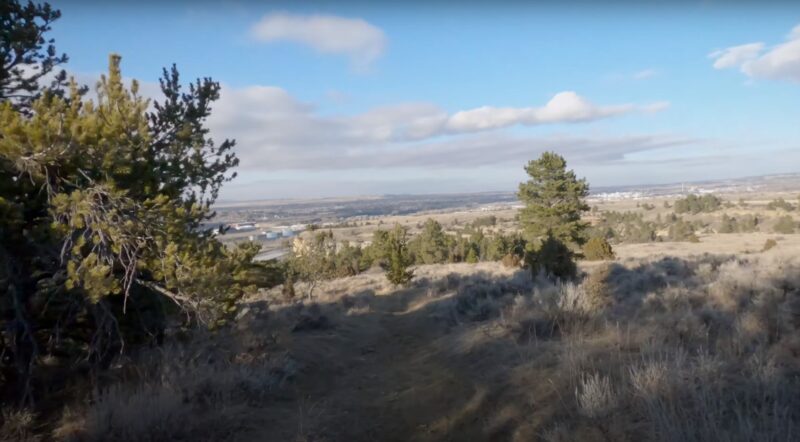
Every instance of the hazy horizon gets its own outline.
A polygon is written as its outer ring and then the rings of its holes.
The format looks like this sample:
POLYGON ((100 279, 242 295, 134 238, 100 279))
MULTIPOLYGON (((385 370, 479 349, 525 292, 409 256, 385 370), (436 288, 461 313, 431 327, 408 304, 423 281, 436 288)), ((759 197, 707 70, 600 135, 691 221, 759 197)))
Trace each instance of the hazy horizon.
POLYGON ((185 82, 207 75, 222 83, 222 95, 208 123, 215 140, 235 138, 239 177, 222 188, 221 201, 393 194, 459 193, 513 190, 525 176, 522 166, 545 150, 555 150, 594 187, 658 184, 798 172, 800 136, 795 119, 800 103, 800 5, 783 2, 720 4, 703 1, 645 7, 629 1, 606 6, 579 3, 527 5, 515 2, 457 8, 444 3, 391 5, 361 3, 216 1, 132 4, 58 1, 53 4, 68 18, 53 25, 52 35, 71 59, 66 68, 80 81, 90 85, 107 67, 107 53, 120 53, 125 77, 139 79, 143 96, 159 98, 157 83, 162 67, 176 63, 185 82))
MULTIPOLYGON (((345 199, 352 199, 368 197, 405 196, 418 196, 451 195, 490 193, 513 193, 517 191, 517 184, 513 188, 503 189, 489 189, 469 191, 437 191, 433 190, 425 192, 365 193, 332 194, 327 196, 323 193, 312 196, 286 196, 274 197, 233 199, 223 198, 217 201, 217 206, 229 204, 264 201, 297 200, 334 199, 340 198, 345 199)), ((597 186, 590 184, 590 194, 600 193, 622 189, 633 191, 637 188, 645 189, 653 187, 685 184, 689 185, 697 185, 705 183, 718 183, 728 181, 738 181, 752 179, 791 176, 800 176, 800 172, 779 173, 756 175, 747 175, 724 178, 707 177, 703 179, 684 181, 647 182, 634 184, 597 186)))

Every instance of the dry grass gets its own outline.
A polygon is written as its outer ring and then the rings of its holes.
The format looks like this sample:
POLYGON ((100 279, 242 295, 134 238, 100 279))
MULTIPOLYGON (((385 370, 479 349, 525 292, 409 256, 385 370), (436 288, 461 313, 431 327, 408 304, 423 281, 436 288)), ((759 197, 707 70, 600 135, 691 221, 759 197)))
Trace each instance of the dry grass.
MULTIPOLYGON (((782 245, 769 252, 736 257, 706 255, 689 258, 632 259, 584 267, 586 274, 577 282, 558 284, 533 279, 527 272, 492 263, 419 266, 416 280, 406 289, 391 288, 380 271, 322 283, 315 301, 282 302, 279 287, 248 302, 235 331, 211 337, 203 336, 138 356, 135 370, 113 373, 87 399, 68 406, 60 423, 41 440, 124 441, 167 440, 398 440, 472 440, 787 441, 799 438, 800 405, 800 262, 781 251, 782 245)), ((1 436, 9 440, 33 440, 40 431, 29 414, 4 410, 1 436)))
POLYGON ((210 441, 240 440, 243 436, 260 429, 263 409, 269 398, 295 373, 291 358, 270 351, 268 340, 246 333, 244 336, 198 336, 190 342, 179 343, 141 354, 130 365, 132 369, 112 374, 114 379, 98 386, 85 403, 66 407, 60 420, 51 433, 56 440, 84 441, 150 441, 173 440, 210 441))
POLYGON ((36 416, 33 412, 23 409, 19 410, 7 407, 4 407, 0 412, 0 416, 2 419, 0 426, 0 442, 37 442, 43 439, 41 435, 37 435, 36 420, 36 416))

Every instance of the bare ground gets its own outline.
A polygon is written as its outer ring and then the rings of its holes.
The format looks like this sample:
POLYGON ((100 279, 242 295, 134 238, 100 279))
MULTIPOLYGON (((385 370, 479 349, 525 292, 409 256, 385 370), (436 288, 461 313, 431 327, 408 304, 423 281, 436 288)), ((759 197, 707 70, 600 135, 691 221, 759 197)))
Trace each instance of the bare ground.
POLYGON ((448 326, 442 318, 430 312, 429 304, 441 299, 425 299, 419 290, 408 290, 391 296, 372 296, 364 314, 341 315, 331 329, 296 332, 289 343, 290 352, 303 368, 299 374, 289 401, 296 406, 293 418, 280 418, 268 425, 269 433, 258 435, 255 440, 285 441, 293 437, 299 440, 320 441, 396 440, 401 441, 467 440, 483 427, 475 413, 483 400, 486 389, 481 386, 481 380, 468 373, 450 352, 442 351, 441 344, 437 339, 446 333, 448 326))

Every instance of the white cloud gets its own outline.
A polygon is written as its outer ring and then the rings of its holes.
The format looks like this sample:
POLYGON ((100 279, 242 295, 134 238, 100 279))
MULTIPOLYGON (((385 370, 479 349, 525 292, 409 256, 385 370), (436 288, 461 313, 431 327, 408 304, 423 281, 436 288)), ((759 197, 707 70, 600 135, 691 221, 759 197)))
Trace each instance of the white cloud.
POLYGON ((713 52, 708 56, 716 61, 713 66, 717 69, 738 68, 746 75, 752 78, 759 78, 800 82, 800 24, 789 33, 786 42, 768 48, 762 43, 753 43, 736 46, 713 52))
POLYGON ((646 69, 637 72, 633 74, 633 79, 636 80, 644 80, 649 79, 657 75, 658 75, 658 71, 654 69, 646 69))
POLYGON ((730 47, 725 49, 712 52, 709 57, 715 60, 712 66, 716 69, 723 69, 740 66, 745 63, 756 59, 764 47, 764 43, 753 43, 730 47))
POLYGON ((209 122, 214 138, 235 138, 242 168, 253 170, 334 170, 370 167, 464 167, 506 161, 519 161, 531 155, 531 149, 544 149, 546 145, 587 146, 584 155, 602 156, 614 152, 648 149, 665 140, 626 139, 596 140, 566 138, 564 142, 551 138, 523 139, 507 137, 501 133, 477 134, 473 132, 502 128, 517 124, 532 125, 589 121, 630 112, 652 112, 665 109, 665 102, 642 106, 628 104, 605 106, 594 105, 572 92, 559 93, 543 107, 517 108, 486 107, 463 111, 450 115, 440 107, 430 103, 406 103, 374 108, 356 115, 332 116, 319 114, 314 106, 297 101, 283 89, 271 87, 254 87, 239 89, 223 86, 219 102, 215 105, 209 122))
MULTIPOLYGON (((212 112, 208 122, 212 137, 218 141, 228 138, 237 140, 236 150, 242 171, 337 171, 352 169, 409 167, 422 170, 434 168, 467 168, 495 164, 519 163, 546 149, 555 149, 569 156, 571 161, 617 161, 627 154, 693 142, 664 135, 613 137, 579 137, 575 136, 515 137, 496 130, 513 125, 537 125, 586 122, 632 112, 649 113, 664 110, 670 103, 660 102, 644 105, 625 104, 605 106, 595 105, 573 92, 560 92, 542 107, 512 108, 481 107, 450 114, 435 104, 422 102, 397 104, 377 107, 355 115, 330 115, 319 112, 315 105, 298 100, 281 87, 255 86, 236 88, 222 83, 220 99, 212 104, 212 112)), ((158 101, 162 99, 158 83, 140 82, 141 96, 158 101)), ((83 84, 94 85, 100 74, 79 73, 74 76, 83 84)))
POLYGON ((639 107, 640 110, 645 113, 655 113, 663 111, 669 108, 671 104, 667 101, 660 101, 649 104, 645 105, 639 107))
MULTIPOLYGON (((517 125, 536 125, 552 123, 570 123, 591 121, 632 112, 639 110, 652 111, 649 107, 641 107, 630 104, 599 106, 592 103, 572 91, 567 91, 556 94, 546 105, 540 107, 510 108, 500 108, 487 106, 455 113, 448 121, 447 128, 452 132, 469 132, 499 128, 517 125)), ((665 108, 662 103, 660 110, 665 108)))
POLYGON ((384 53, 386 45, 386 37, 381 29, 361 19, 326 15, 298 15, 283 13, 273 13, 265 16, 251 28, 251 36, 259 41, 269 43, 281 41, 287 41, 305 44, 322 53, 344 55, 350 58, 355 68, 360 69, 366 68, 384 53))

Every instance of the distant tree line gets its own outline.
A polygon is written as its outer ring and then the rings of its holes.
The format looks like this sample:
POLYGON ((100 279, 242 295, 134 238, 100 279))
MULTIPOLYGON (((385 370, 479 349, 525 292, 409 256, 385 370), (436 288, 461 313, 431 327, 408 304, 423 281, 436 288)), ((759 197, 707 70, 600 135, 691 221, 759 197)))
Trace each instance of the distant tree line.
POLYGON ((690 213, 688 214, 708 213, 716 211, 722 208, 723 200, 720 198, 712 194, 706 194, 701 196, 693 195, 689 195, 686 197, 675 201, 673 207, 676 214, 690 213))
POLYGON ((453 232, 447 232, 437 220, 429 219, 423 224, 421 232, 415 235, 410 235, 407 228, 399 225, 390 230, 382 229, 374 230, 371 242, 365 246, 354 245, 348 241, 337 242, 331 230, 316 231, 308 238, 296 241, 296 246, 287 262, 286 271, 290 281, 302 280, 308 282, 311 289, 321 280, 355 275, 375 266, 383 268, 387 272, 387 276, 394 284, 405 284, 413 274, 402 271, 414 265, 491 261, 503 260, 507 263, 521 263, 525 250, 525 242, 519 234, 487 234, 479 227, 472 226, 453 232))
MULTIPOLYGON (((412 265, 491 261, 500 261, 509 266, 527 266, 534 274, 563 279, 574 277, 577 270, 574 260, 584 256, 583 246, 588 239, 588 224, 582 220, 582 214, 590 209, 584 200, 588 194, 588 185, 585 180, 577 178, 572 170, 567 170, 564 158, 552 152, 546 152, 538 159, 530 162, 524 167, 530 179, 519 185, 518 198, 526 204, 518 215, 523 232, 507 234, 486 232, 484 228, 496 225, 498 219, 492 215, 479 218, 463 229, 448 233, 439 222, 429 218, 422 226, 419 234, 410 237, 406 228, 397 225, 393 230, 376 229, 370 244, 363 248, 344 242, 337 245, 331 232, 316 232, 313 237, 299 241, 287 264, 287 279, 290 284, 297 280, 308 281, 309 296, 320 279, 357 274, 373 266, 381 266, 385 271, 389 280, 397 285, 407 283, 414 275, 409 269, 412 265)), ((592 243, 591 259, 608 259, 614 256, 611 246, 604 238, 592 243)))

